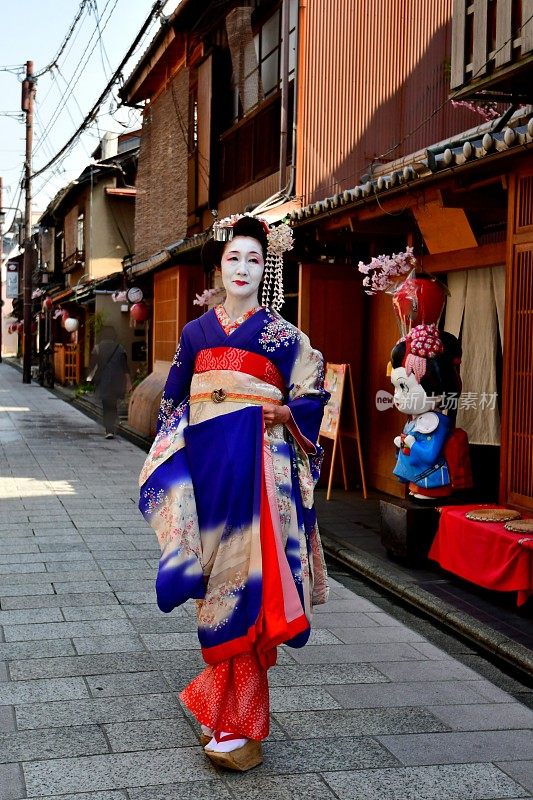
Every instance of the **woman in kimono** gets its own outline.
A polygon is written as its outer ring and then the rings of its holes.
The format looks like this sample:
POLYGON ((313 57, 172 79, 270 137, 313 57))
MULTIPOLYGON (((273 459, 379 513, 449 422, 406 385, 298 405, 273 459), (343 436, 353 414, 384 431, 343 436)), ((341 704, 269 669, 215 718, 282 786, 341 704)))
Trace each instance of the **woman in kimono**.
POLYGON ((156 583, 157 602, 164 613, 192 598, 197 600, 198 634, 206 667, 179 695, 184 704, 200 723, 206 755, 217 764, 242 772, 262 762, 261 741, 268 735, 269 711, 267 669, 275 664, 277 645, 303 646, 309 637, 312 607, 327 600, 327 578, 313 504, 313 490, 320 466, 319 429, 328 394, 323 389, 323 360, 305 335, 272 309, 284 302, 281 278, 282 252, 292 246, 292 231, 285 224, 271 231, 266 222, 246 215, 214 223, 214 238, 203 247, 204 264, 221 268, 226 301, 184 327, 162 396, 157 435, 141 474, 141 511, 157 533, 162 552, 156 583), (258 301, 258 289, 263 279, 262 306, 258 301))

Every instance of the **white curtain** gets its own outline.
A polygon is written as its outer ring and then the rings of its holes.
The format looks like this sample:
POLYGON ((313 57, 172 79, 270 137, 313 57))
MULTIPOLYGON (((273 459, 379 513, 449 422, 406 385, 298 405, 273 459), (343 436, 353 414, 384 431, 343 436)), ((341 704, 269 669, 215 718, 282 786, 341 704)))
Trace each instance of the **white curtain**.
POLYGON ((467 270, 448 273, 448 286, 450 293, 446 307, 445 330, 459 338, 462 329, 462 355, 461 373, 463 388, 457 415, 457 426, 465 429, 471 444, 500 445, 500 423, 497 398, 496 365, 498 330, 503 347, 504 308, 505 300, 505 270, 503 266, 497 267, 467 270))

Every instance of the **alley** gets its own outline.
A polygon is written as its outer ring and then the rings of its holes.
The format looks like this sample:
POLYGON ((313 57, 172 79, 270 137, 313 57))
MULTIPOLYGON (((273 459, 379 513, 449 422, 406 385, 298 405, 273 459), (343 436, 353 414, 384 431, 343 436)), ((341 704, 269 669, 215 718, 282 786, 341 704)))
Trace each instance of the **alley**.
POLYGON ((271 676, 272 723, 263 765, 246 776, 219 772, 203 757, 194 726, 178 704, 177 692, 201 667, 192 604, 164 616, 155 606, 153 584, 159 553, 152 533, 137 510, 137 478, 145 453, 122 438, 106 442, 97 424, 38 385, 23 385, 19 372, 0 364, 0 800, 17 800, 28 797, 70 800, 174 800, 218 798, 315 798, 319 800, 420 800, 522 798, 533 796, 533 712, 364 598, 334 582, 330 603, 318 609, 310 645, 301 651, 283 648, 271 676))

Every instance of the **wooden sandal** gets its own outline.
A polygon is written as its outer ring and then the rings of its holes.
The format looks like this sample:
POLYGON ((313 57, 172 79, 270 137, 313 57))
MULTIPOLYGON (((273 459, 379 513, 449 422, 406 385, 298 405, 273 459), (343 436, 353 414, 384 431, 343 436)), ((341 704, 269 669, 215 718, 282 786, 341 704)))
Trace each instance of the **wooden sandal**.
MULTIPOLYGON (((261 742, 255 740, 249 739, 245 745, 228 752, 222 752, 204 749, 204 751, 211 761, 217 765, 224 768, 236 771, 245 772, 261 764, 263 760, 261 742)), ((215 733, 215 738, 217 742, 230 741, 245 738, 241 735, 228 733, 221 736, 219 733, 215 733)))
POLYGON ((199 738, 200 743, 203 747, 209 743, 213 737, 214 733, 214 732, 209 734, 205 733, 204 734, 203 728, 205 727, 209 729, 208 726, 205 726, 202 724, 200 729, 199 738))

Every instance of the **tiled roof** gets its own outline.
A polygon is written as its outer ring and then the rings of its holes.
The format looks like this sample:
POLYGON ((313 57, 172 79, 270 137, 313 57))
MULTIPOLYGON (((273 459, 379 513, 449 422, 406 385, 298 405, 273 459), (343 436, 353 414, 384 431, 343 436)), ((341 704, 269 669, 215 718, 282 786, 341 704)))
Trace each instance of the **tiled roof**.
POLYGON ((474 135, 465 134, 435 145, 392 164, 389 172, 384 172, 383 165, 373 178, 344 191, 298 209, 290 213, 290 221, 296 225, 332 212, 346 206, 355 206, 371 201, 374 197, 384 195, 405 185, 415 185, 440 173, 450 172, 471 162, 494 158, 499 154, 517 152, 522 148, 530 149, 533 145, 533 115, 528 118, 522 117, 517 125, 495 132, 491 128, 494 124, 481 126, 474 135))

